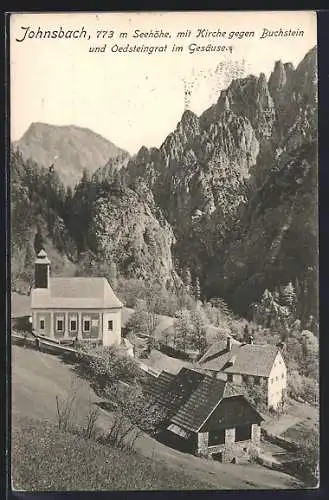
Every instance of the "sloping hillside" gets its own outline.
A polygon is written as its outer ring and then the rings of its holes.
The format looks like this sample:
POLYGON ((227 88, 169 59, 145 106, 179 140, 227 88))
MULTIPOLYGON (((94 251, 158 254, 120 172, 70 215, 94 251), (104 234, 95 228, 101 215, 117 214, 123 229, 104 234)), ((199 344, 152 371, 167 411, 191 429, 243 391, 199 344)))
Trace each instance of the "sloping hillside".
POLYGON ((75 126, 56 126, 43 123, 32 123, 21 139, 13 143, 14 148, 19 148, 23 156, 24 160, 31 159, 41 166, 48 168, 53 164, 60 178, 65 185, 73 186, 78 182, 85 168, 91 175, 100 167, 104 166, 112 159, 122 156, 129 156, 129 154, 98 134, 88 129, 75 126))

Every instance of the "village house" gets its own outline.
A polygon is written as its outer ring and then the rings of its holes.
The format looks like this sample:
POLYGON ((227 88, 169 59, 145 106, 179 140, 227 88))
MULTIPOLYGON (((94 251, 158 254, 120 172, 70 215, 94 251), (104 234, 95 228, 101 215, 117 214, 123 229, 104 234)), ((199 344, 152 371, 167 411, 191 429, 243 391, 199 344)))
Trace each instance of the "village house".
POLYGON ((236 384, 240 384, 247 383, 255 385, 263 385, 266 397, 268 408, 276 409, 284 399, 286 393, 287 383, 287 368, 280 349, 278 346, 267 344, 264 345, 254 344, 252 336, 247 343, 233 343, 231 337, 227 338, 226 346, 214 344, 203 356, 199 361, 200 366, 209 374, 222 377, 225 376, 227 381, 236 384))
POLYGON ((260 425, 263 418, 255 408, 229 382, 217 379, 200 372, 183 367, 177 375, 163 371, 158 377, 150 377, 144 390, 151 403, 155 404, 163 414, 162 428, 168 442, 186 451, 202 456, 210 456, 225 463, 249 458, 251 453, 257 454, 260 446, 260 425))
POLYGON ((35 282, 31 294, 32 328, 37 335, 53 338, 61 341, 77 339, 82 342, 95 343, 107 346, 121 344, 121 328, 122 304, 114 293, 107 280, 103 277, 73 277, 67 278, 50 276, 50 262, 45 251, 41 249, 35 262, 35 282))

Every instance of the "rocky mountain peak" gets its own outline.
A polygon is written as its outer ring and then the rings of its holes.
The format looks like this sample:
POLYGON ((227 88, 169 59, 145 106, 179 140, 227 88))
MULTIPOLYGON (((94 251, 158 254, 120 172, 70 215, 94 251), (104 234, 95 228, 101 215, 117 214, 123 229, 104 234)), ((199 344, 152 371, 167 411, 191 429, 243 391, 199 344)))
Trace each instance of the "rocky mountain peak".
POLYGON ((137 153, 136 158, 139 161, 144 162, 148 161, 150 154, 150 153, 147 147, 143 145, 139 150, 137 153))
POLYGON ((227 111, 231 110, 230 109, 230 104, 228 96, 226 92, 227 91, 222 91, 218 100, 217 105, 217 106, 219 113, 227 111))
POLYGON ((196 114, 189 110, 185 110, 181 118, 176 127, 175 131, 168 135, 160 149, 162 154, 167 158, 167 168, 174 162, 180 162, 186 148, 190 148, 194 140, 200 133, 200 120, 196 114))
POLYGON ((305 57, 300 63, 297 67, 295 73, 295 84, 301 97, 304 102, 313 103, 317 93, 317 53, 315 47, 307 53, 305 57))
POLYGON ((269 80, 269 88, 272 95, 274 95, 278 92, 282 91, 284 88, 287 82, 287 75, 285 67, 282 61, 278 59, 275 63, 274 69, 271 74, 269 80))
POLYGON ((179 135, 181 141, 185 144, 189 142, 194 139, 194 137, 200 133, 200 128, 199 119, 196 114, 189 110, 185 110, 180 121, 177 126, 175 133, 179 135))
MULTIPOLYGON (((313 146, 316 142, 316 50, 312 48, 295 70, 291 63, 276 62, 268 81, 264 73, 235 80, 221 92, 217 101, 199 117, 190 110, 184 111, 174 130, 166 138, 160 148, 143 147, 131 159, 122 153, 109 161, 108 150, 104 145, 105 167, 96 173, 93 180, 113 179, 114 183, 104 182, 88 210, 87 243, 103 263, 114 260, 120 272, 130 277, 140 277, 147 280, 155 276, 162 282, 170 283, 175 272, 172 251, 181 267, 188 266, 199 279, 205 295, 222 297, 239 311, 246 312, 252 300, 256 300, 266 287, 272 288, 282 281, 304 280, 305 269, 312 264, 315 245, 315 201, 316 160, 313 146)), ((25 136, 25 145, 38 152, 36 144, 48 150, 47 162, 57 154, 57 145, 61 144, 61 151, 67 151, 65 168, 74 165, 74 151, 79 153, 79 169, 87 147, 94 167, 99 162, 92 154, 96 135, 84 129, 54 127, 36 123, 31 125, 25 136)), ((84 213, 81 217, 81 237, 85 238, 86 226, 84 213)), ((16 219, 20 224, 22 213, 29 212, 24 205, 16 219)), ((21 204, 21 191, 17 191, 17 198, 21 204)), ((73 230, 76 225, 74 221, 68 225, 73 230)), ((77 198, 77 212, 82 208, 77 198)))
POLYGON ((182 124, 187 124, 193 123, 198 121, 198 117, 197 116, 195 113, 188 109, 186 109, 183 113, 180 122, 182 124))
POLYGON ((259 88, 267 88, 267 82, 265 73, 261 72, 258 79, 258 84, 259 88))
POLYGON ((274 104, 270 94, 267 81, 264 72, 258 78, 252 75, 245 78, 234 80, 225 92, 222 92, 216 105, 216 109, 212 110, 212 115, 217 118, 220 114, 229 109, 236 115, 246 117, 250 122, 256 134, 258 141, 270 136, 275 118, 274 104))
POLYGON ((128 153, 103 137, 87 128, 83 128, 71 125, 59 126, 36 122, 31 124, 21 139, 13 143, 14 148, 19 148, 24 160, 32 159, 41 166, 48 168, 53 165, 64 185, 74 186, 78 182, 81 177, 83 170, 87 170, 91 174, 95 172, 98 168, 103 166, 111 159, 123 155, 128 155, 128 153))
POLYGON ((284 63, 284 68, 286 72, 286 74, 288 74, 294 71, 295 69, 292 63, 291 62, 288 62, 284 63))
POLYGON ((257 86, 256 90, 257 98, 256 96, 257 102, 258 104, 263 111, 271 111, 274 109, 274 105, 272 97, 271 97, 268 85, 265 74, 261 73, 257 82, 257 86))

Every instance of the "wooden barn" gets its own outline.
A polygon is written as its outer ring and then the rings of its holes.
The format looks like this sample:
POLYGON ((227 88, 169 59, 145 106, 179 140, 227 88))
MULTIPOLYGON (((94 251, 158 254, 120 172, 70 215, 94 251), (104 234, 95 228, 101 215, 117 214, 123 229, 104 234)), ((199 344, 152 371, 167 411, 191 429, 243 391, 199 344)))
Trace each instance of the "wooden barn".
POLYGON ((162 424, 162 434, 167 443, 186 451, 203 456, 211 456, 223 462, 231 462, 249 458, 251 452, 257 454, 260 444, 260 425, 263 419, 257 410, 227 381, 216 379, 200 372, 183 367, 177 375, 171 374, 164 371, 157 378, 149 379, 144 391, 152 402, 160 408, 164 416, 162 424))

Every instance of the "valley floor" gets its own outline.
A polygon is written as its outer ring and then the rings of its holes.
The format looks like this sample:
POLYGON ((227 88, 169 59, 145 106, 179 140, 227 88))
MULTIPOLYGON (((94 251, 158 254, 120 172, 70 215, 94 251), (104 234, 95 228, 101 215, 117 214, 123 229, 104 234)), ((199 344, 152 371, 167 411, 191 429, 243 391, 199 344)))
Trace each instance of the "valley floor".
MULTIPOLYGON (((64 398, 72 384, 79 384, 79 392, 77 412, 77 420, 84 418, 90 401, 95 402, 99 401, 87 382, 78 378, 70 365, 65 364, 57 357, 47 354, 13 345, 12 352, 12 431, 15 435, 15 429, 22 417, 32 418, 56 422, 56 394, 64 398)), ((288 489, 301 487, 297 480, 286 474, 268 469, 256 464, 241 465, 223 464, 209 460, 199 458, 168 447, 152 438, 145 435, 137 441, 136 446, 138 452, 141 456, 151 458, 175 470, 190 475, 193 479, 208 484, 211 489, 288 489)), ((101 429, 106 431, 112 415, 102 410, 98 424, 101 429)))

